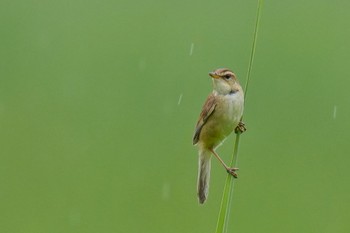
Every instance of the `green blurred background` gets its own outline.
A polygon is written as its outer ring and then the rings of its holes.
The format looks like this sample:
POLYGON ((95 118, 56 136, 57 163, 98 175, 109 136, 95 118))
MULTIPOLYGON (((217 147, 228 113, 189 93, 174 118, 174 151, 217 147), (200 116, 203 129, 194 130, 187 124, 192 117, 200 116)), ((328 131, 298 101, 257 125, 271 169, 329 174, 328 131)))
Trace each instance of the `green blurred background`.
MULTIPOLYGON (((190 144, 194 127, 203 102, 212 88, 208 72, 219 67, 228 67, 234 70, 244 85, 251 48, 257 1, 232 1, 125 1, 85 1, 1 0, 0 6, 0 232, 12 233, 129 232, 133 233, 182 232, 214 232, 226 173, 217 161, 213 161, 209 201, 203 206, 199 206, 196 198, 197 150, 190 144)), ((350 112, 349 80, 350 28, 349 1, 342 0, 328 1, 266 1, 263 8, 255 59, 245 113, 245 121, 249 130, 241 137, 239 164, 241 177, 236 181, 229 232, 327 232, 331 233, 350 232, 350 188, 349 183, 350 152, 349 148, 350 112)), ((231 158, 233 137, 230 137, 218 151, 227 162, 231 158)))

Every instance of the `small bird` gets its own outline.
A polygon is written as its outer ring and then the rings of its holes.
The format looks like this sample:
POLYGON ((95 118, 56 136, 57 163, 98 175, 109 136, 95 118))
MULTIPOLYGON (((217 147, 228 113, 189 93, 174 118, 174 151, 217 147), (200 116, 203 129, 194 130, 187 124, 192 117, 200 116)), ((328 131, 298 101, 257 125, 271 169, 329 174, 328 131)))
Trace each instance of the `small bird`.
POLYGON ((244 95, 243 90, 238 81, 235 74, 230 70, 226 68, 220 68, 208 74, 212 77, 213 85, 213 91, 207 98, 202 110, 195 128, 195 132, 193 138, 193 145, 197 145, 199 153, 199 168, 197 190, 200 205, 206 201, 208 194, 210 177, 211 157, 212 153, 217 158, 224 167, 228 173, 237 178, 236 172, 239 168, 232 168, 228 167, 215 151, 232 132, 240 133, 246 130, 245 126, 241 119, 243 113, 244 103, 244 95))

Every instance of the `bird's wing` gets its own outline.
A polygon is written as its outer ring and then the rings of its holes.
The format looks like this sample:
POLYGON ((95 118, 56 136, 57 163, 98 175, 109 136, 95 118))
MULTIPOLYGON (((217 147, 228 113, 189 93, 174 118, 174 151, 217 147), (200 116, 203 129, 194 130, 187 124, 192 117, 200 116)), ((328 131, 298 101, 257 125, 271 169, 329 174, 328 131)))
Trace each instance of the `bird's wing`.
POLYGON ((215 97, 212 93, 211 95, 209 95, 202 109, 198 122, 197 121, 195 132, 193 138, 193 145, 195 145, 199 140, 200 135, 202 128, 205 124, 209 118, 213 113, 215 109, 216 105, 215 97))

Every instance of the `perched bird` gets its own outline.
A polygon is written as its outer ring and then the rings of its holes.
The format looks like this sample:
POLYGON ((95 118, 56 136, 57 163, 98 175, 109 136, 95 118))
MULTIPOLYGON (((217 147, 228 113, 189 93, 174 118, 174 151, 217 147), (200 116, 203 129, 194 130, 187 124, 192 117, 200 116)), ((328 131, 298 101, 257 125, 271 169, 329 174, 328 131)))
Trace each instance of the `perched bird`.
POLYGON ((237 178, 237 168, 229 168, 214 150, 235 130, 236 133, 246 131, 244 124, 241 120, 244 106, 244 95, 243 90, 238 81, 234 73, 230 70, 226 68, 221 68, 209 73, 212 78, 213 84, 213 92, 208 96, 200 114, 199 119, 196 125, 195 132, 193 138, 193 144, 197 145, 199 153, 199 168, 197 189, 199 201, 202 205, 206 201, 208 194, 210 176, 211 158, 212 153, 216 157, 225 168, 227 172, 237 178))

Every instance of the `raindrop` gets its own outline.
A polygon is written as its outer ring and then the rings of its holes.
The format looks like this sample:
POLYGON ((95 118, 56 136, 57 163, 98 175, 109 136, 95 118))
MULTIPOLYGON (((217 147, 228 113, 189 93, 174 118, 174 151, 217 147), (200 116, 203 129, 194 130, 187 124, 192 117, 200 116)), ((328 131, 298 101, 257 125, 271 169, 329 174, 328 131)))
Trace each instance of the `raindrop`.
POLYGON ((194 47, 194 43, 191 43, 190 52, 190 54, 188 55, 192 56, 194 47))
POLYGON ((181 93, 178 100, 178 105, 180 105, 182 98, 183 94, 181 93))
POLYGON ((333 119, 336 119, 337 113, 337 107, 338 106, 334 105, 333 114, 333 119))

